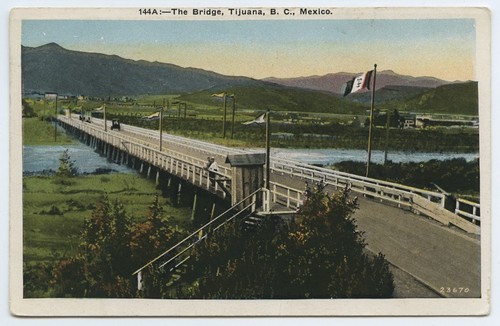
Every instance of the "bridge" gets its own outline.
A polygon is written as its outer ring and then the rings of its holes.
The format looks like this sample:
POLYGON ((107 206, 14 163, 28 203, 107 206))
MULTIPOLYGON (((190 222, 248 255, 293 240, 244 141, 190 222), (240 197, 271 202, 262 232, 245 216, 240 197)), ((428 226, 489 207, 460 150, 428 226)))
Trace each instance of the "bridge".
MULTIPOLYGON (((259 151, 231 148, 168 134, 161 134, 157 131, 123 124, 120 131, 105 127, 103 120, 93 118, 91 123, 81 121, 75 116, 58 115, 58 123, 81 140, 117 163, 126 164, 173 187, 176 195, 188 190, 193 197, 193 215, 196 209, 198 190, 206 192, 227 203, 228 209, 216 216, 213 211, 210 221, 173 248, 169 250, 136 271, 140 287, 143 269, 154 265, 163 266, 175 260, 174 270, 189 258, 187 251, 209 234, 206 230, 213 230, 235 218, 245 218, 248 224, 271 214, 293 215, 304 200, 304 185, 323 181, 327 190, 331 192, 348 187, 359 199, 360 208, 355 214, 359 229, 365 232, 368 250, 374 253, 382 252, 395 269, 417 281, 439 297, 481 297, 480 261, 480 205, 461 199, 455 200, 451 209, 446 194, 350 174, 314 166, 291 160, 271 157, 269 164, 270 174, 268 189, 262 187, 264 161, 259 151), (207 157, 215 157, 219 168, 214 178, 206 169, 207 157)), ((403 289, 405 281, 395 278, 396 285, 403 289)))

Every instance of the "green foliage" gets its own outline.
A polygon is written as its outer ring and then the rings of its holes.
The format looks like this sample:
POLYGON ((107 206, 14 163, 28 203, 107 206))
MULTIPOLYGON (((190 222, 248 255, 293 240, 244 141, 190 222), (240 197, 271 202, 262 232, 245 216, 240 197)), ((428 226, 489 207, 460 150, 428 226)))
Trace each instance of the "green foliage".
POLYGON ((388 106, 407 110, 410 110, 414 112, 441 113, 473 115, 478 115, 478 82, 468 82, 464 83, 450 84, 440 86, 436 88, 427 91, 410 99, 403 101, 397 101, 393 103, 387 104, 388 106))
MULTIPOLYGON (((40 116, 38 117, 26 117, 22 119, 23 127, 22 134, 23 132, 23 145, 41 145, 54 144, 54 125, 50 122, 46 120, 44 116, 40 116)), ((77 141, 58 130, 57 133, 57 144, 71 144, 77 141)))
POLYGON ((117 201, 112 203, 107 197, 97 203, 96 207, 89 218, 85 220, 81 237, 81 242, 75 256, 61 260, 54 271, 53 283, 57 296, 105 298, 135 297, 136 293, 134 281, 132 274, 135 268, 143 265, 160 253, 167 247, 178 241, 179 235, 173 227, 171 219, 163 217, 163 210, 156 196, 150 207, 149 213, 145 222, 134 224, 121 203, 117 201))
MULTIPOLYGON (((457 158, 448 160, 431 160, 427 162, 421 162, 395 163, 389 161, 386 165, 378 164, 371 164, 370 169, 370 177, 399 183, 419 188, 435 189, 433 182, 447 191, 453 193, 466 193, 479 194, 479 181, 480 176, 479 171, 479 160, 477 159, 469 162, 462 158, 457 158)), ((360 175, 364 175, 366 171, 365 163, 350 161, 345 161, 340 163, 335 164, 335 168, 341 171, 360 175)))
POLYGON ((310 195, 298 213, 297 223, 285 224, 279 220, 269 217, 257 231, 245 231, 239 224, 227 224, 220 231, 214 233, 197 247, 191 261, 193 265, 186 278, 192 282, 186 288, 179 287, 176 292, 176 296, 195 298, 230 299, 301 298, 360 298, 391 297, 394 289, 393 278, 382 254, 371 258, 364 250, 365 244, 362 233, 357 230, 356 223, 352 215, 357 206, 356 201, 349 199, 347 190, 330 196, 324 193, 321 184, 310 195))
POLYGON ((59 159, 60 164, 56 173, 57 176, 62 177, 68 178, 77 175, 77 169, 74 164, 76 162, 71 160, 69 153, 67 148, 61 155, 59 159))
POLYGON ((22 116, 25 117, 36 117, 37 115, 32 105, 27 101, 23 99, 22 102, 22 116))
POLYGON ((37 262, 33 263, 27 264, 25 262, 23 265, 23 298, 37 298, 47 296, 50 289, 50 285, 52 278, 52 271, 54 267, 54 263, 44 262, 37 262))
POLYGON ((78 252, 76 256, 61 261, 54 273, 54 283, 56 287, 58 296, 85 297, 129 297, 133 295, 133 287, 129 277, 131 273, 131 267, 129 261, 131 255, 130 238, 132 225, 131 219, 125 212, 123 205, 117 201, 112 204, 107 197, 98 203, 90 218, 85 220, 78 252))
POLYGON ((171 217, 166 217, 162 207, 160 206, 158 196, 155 196, 153 203, 149 206, 149 213, 146 220, 144 222, 136 224, 133 229, 131 235, 131 249, 132 247, 131 258, 134 266, 138 267, 143 265, 147 262, 155 257, 170 246, 174 245, 181 235, 173 226, 174 224, 171 217))

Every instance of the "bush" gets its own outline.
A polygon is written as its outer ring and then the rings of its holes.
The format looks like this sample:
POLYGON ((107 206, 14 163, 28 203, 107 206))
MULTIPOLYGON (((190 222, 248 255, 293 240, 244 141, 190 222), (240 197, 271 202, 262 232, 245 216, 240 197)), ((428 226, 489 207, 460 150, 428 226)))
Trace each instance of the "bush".
POLYGON ((364 252, 365 244, 363 234, 357 230, 356 220, 351 216, 357 207, 356 200, 349 199, 347 190, 330 196, 324 193, 320 184, 309 196, 297 215, 297 223, 286 224, 279 219, 267 217, 257 231, 246 231, 238 223, 227 224, 209 237, 197 247, 190 261, 193 265, 186 277, 190 286, 177 289, 176 294, 190 298, 233 299, 265 299, 336 298, 372 298, 391 297, 394 289, 393 277, 389 269, 389 265, 382 254, 372 257, 364 252))
POLYGON ((57 215, 61 216, 63 215, 63 211, 56 206, 54 205, 52 205, 50 209, 48 211, 44 210, 41 211, 40 214, 47 215, 57 215))

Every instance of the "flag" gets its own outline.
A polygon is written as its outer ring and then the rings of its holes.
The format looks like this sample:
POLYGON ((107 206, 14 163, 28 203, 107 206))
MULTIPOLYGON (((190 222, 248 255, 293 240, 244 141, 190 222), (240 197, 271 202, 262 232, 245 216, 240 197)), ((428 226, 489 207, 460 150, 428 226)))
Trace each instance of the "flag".
POLYGON ((156 112, 144 118, 147 119, 153 120, 155 119, 159 119, 160 115, 160 112, 156 112))
POLYGON ((373 73, 373 69, 363 74, 353 78, 353 79, 349 81, 344 85, 343 96, 346 96, 352 93, 358 92, 360 90, 366 89, 370 90, 370 85, 371 77, 373 73))
POLYGON ((211 95, 213 97, 222 98, 227 97, 231 98, 234 97, 234 94, 219 93, 216 93, 211 95))
POLYGON ((254 119, 254 120, 242 123, 242 124, 247 125, 263 124, 266 123, 265 118, 266 113, 265 113, 254 119))

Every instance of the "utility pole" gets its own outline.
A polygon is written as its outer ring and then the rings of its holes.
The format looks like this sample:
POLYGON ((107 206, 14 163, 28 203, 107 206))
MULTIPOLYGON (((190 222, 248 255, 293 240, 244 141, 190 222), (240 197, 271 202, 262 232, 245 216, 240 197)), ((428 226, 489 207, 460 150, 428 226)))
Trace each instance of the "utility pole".
POLYGON ((390 111, 388 110, 386 114, 387 115, 386 126, 386 136, 385 143, 384 160, 384 164, 385 166, 387 162, 388 150, 389 136, 390 120, 390 111))
POLYGON ((369 171, 371 159, 372 141, 373 118, 374 110, 375 91, 376 81, 376 72, 377 64, 374 64, 373 79, 373 85, 371 95, 371 106, 369 122, 369 126, 368 147, 368 153, 366 167, 366 177, 370 176, 369 175, 369 171))
POLYGON ((184 102, 184 119, 188 118, 187 117, 187 104, 188 103, 184 102))
POLYGON ((104 129, 106 133, 107 131, 107 122, 106 109, 106 105, 104 102, 103 107, 103 111, 104 125, 104 129))
POLYGON ((223 138, 225 138, 226 134, 226 120, 227 112, 226 99, 226 95, 224 92, 223 99, 223 108, 224 112, 223 113, 223 138))
MULTIPOLYGON (((159 120, 159 132, 160 136, 159 141, 159 150, 162 151, 162 138, 163 130, 163 113, 165 105, 165 99, 163 99, 163 105, 160 109, 159 120)), ((168 106, 168 101, 167 104, 168 106)))
POLYGON ((233 93, 232 98, 232 116, 231 133, 231 139, 233 139, 234 135, 235 117, 235 112, 236 108, 235 103, 235 96, 233 93))
POLYGON ((266 161, 265 182, 265 188, 270 191, 270 111, 268 108, 266 115, 266 161))
POLYGON ((57 121, 58 103, 58 94, 56 94, 55 109, 54 127, 54 142, 58 141, 57 140, 57 121))

